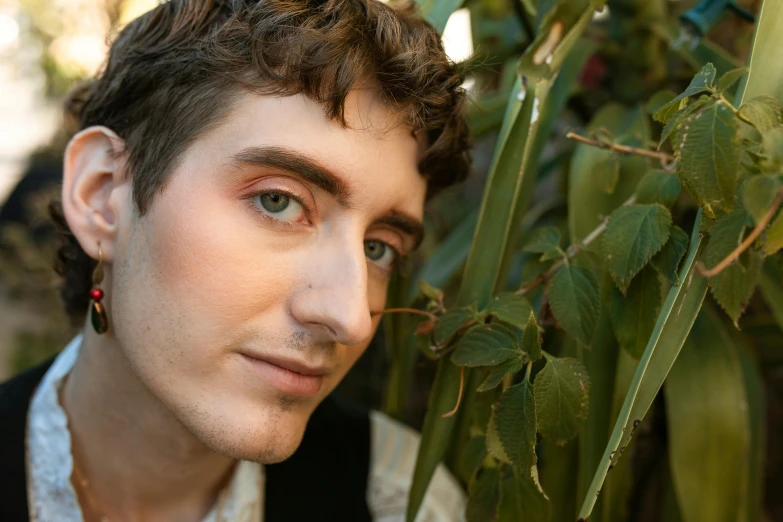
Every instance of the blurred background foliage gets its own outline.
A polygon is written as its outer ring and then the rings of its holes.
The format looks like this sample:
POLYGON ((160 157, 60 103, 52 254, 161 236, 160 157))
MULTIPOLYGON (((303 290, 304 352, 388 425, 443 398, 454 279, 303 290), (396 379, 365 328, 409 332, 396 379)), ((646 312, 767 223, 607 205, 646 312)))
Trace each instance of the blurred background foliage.
MULTIPOLYGON (((585 135, 605 127, 615 136, 628 136, 627 144, 655 149, 661 126, 652 120, 653 96, 664 89, 680 93, 704 64, 711 61, 720 75, 744 64, 753 40, 753 16, 759 11, 761 0, 735 2, 687 0, 613 0, 593 16, 553 82, 546 105, 537 107, 540 131, 536 138, 530 204, 525 206, 503 266, 501 287, 516 289, 538 277, 546 267, 522 247, 531 227, 554 226, 563 238, 582 239, 598 224, 589 212, 602 208, 605 216, 632 194, 647 166, 636 157, 623 157, 616 168, 594 170, 596 179, 583 173, 595 164, 592 150, 565 137, 569 129, 585 135), (722 4, 714 17, 707 7, 722 4)), ((693 369, 675 382, 683 389, 666 388, 655 400, 633 440, 605 484, 591 521, 783 521, 783 475, 783 310, 769 304, 783 301, 755 292, 735 328, 709 295, 684 351, 690 358, 672 368, 672 374, 693 369), (696 433, 718 431, 751 403, 761 406, 750 426, 741 426, 738 432, 754 439, 755 454, 735 454, 732 440, 725 441, 725 461, 707 462, 683 459, 696 433), (760 373, 755 389, 740 389, 741 401, 710 402, 735 367, 760 373), (749 489, 739 493, 737 468, 722 465, 755 460, 760 473, 749 489), (728 346, 728 362, 700 352, 701 343, 728 346), (713 411, 712 424, 700 426, 690 408, 713 411), (720 512, 728 500, 751 505, 739 514, 720 512), (673 485, 673 471, 681 482, 673 485)), ((390 307, 425 307, 417 287, 420 279, 443 290, 446 307, 456 305, 493 155, 517 80, 517 61, 537 36, 544 14, 563 0, 419 0, 431 21, 442 28, 449 24, 444 39, 451 56, 467 65, 475 164, 470 180, 433 198, 426 211, 427 239, 390 288, 390 307)), ((50 144, 28 155, 19 184, 8 194, 0 214, 0 378, 27 368, 61 349, 77 331, 62 313, 51 263, 54 246, 44 208, 58 188, 62 150, 68 136, 56 118, 50 144)), ((0 0, 0 66, 34 75, 42 104, 56 104, 75 82, 96 72, 105 55, 106 43, 116 29, 152 5, 149 0, 0 0)), ((612 348, 601 352, 568 340, 546 309, 538 319, 545 332, 541 343, 556 355, 580 358, 591 373, 590 418, 582 434, 562 447, 546 442, 538 446, 540 477, 550 501, 525 500, 525 520, 574 521, 596 467, 595 447, 603 449, 639 359, 619 348, 608 317, 599 323, 598 331, 612 348)), ((421 429, 438 363, 427 356, 427 341, 412 334, 423 321, 416 315, 388 314, 370 348, 338 390, 421 429)), ((492 396, 474 394, 457 415, 458 430, 486 422, 492 396)), ((491 498, 472 503, 469 520, 510 520, 511 509, 483 509, 501 502, 499 491, 484 491, 491 498)), ((467 488, 474 479, 475 463, 466 462, 465 447, 449 447, 443 459, 467 488)), ((693 223, 695 204, 685 192, 672 209, 676 222, 693 223)), ((761 284, 767 293, 781 290, 780 266, 769 262, 761 284)), ((543 292, 536 290, 526 297, 541 308, 543 292)))

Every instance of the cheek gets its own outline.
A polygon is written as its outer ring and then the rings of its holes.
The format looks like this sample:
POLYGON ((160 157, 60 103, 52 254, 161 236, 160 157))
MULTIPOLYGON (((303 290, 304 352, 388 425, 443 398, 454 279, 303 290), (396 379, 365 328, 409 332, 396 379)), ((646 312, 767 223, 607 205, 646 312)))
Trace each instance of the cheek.
POLYGON ((242 215, 241 202, 212 202, 195 200, 190 203, 188 212, 181 212, 182 206, 171 205, 162 210, 161 215, 156 216, 153 236, 150 242, 150 260, 155 276, 170 297, 177 300, 194 314, 201 316, 208 322, 212 319, 223 322, 249 318, 280 300, 291 276, 287 267, 269 246, 260 241, 263 237, 256 226, 248 223, 248 216, 242 215))

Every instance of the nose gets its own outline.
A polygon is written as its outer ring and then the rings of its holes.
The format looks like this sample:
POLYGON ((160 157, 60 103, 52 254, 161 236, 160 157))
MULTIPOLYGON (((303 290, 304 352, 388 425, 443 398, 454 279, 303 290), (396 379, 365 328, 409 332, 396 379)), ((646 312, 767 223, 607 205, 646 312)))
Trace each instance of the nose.
POLYGON ((368 287, 367 262, 362 241, 357 248, 345 241, 334 241, 328 248, 321 246, 311 263, 303 268, 303 283, 295 294, 290 303, 290 310, 295 320, 309 330, 314 337, 322 342, 330 341, 346 345, 355 345, 367 340, 372 333, 372 323, 368 299, 368 287))

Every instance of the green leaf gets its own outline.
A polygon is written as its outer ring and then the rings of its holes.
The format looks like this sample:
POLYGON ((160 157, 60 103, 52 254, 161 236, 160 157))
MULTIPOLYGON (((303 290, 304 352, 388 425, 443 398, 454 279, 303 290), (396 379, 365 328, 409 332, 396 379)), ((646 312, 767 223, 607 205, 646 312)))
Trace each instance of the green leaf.
POLYGON ((764 254, 767 256, 774 254, 783 247, 783 212, 780 212, 766 230, 766 239, 763 245, 764 254))
POLYGON ((551 79, 554 73, 562 64, 571 47, 577 42, 585 28, 592 18, 593 10, 584 2, 552 2, 552 8, 545 13, 539 11, 539 29, 533 41, 529 43, 517 66, 518 73, 522 76, 551 79))
POLYGON ((509 336, 506 332, 496 328, 492 325, 474 327, 467 331, 458 342, 451 358, 452 363, 458 366, 474 367, 479 366, 493 366, 518 356, 522 353, 516 343, 516 339, 509 336))
POLYGON ((658 146, 659 150, 663 144, 679 126, 686 117, 704 107, 710 100, 710 98, 702 97, 676 113, 675 115, 668 120, 662 131, 658 146))
POLYGON ((774 128, 762 134, 762 160, 758 163, 763 172, 773 174, 780 174, 783 170, 783 126, 774 128))
POLYGON ((713 318, 709 320, 705 310, 696 321, 692 335, 686 342, 665 383, 666 413, 669 424, 669 462, 680 509, 685 521, 746 520, 742 512, 748 468, 748 456, 750 449, 750 430, 747 399, 744 386, 742 369, 735 344, 721 323, 713 318))
POLYGON ((495 417, 492 413, 494 407, 494 403, 490 410, 490 417, 487 423, 485 440, 487 453, 495 459, 501 462, 510 463, 510 457, 506 454, 501 442, 500 439, 495 417))
POLYGON ((499 488, 499 473, 498 468, 484 468, 470 485, 468 495, 468 499, 466 507, 466 516, 467 522, 494 522, 496 519, 497 507, 500 495, 499 488))
POLYGON ((521 329, 525 326, 527 319, 532 307, 525 297, 511 292, 505 292, 500 294, 488 303, 486 307, 482 310, 482 314, 491 314, 499 320, 506 323, 521 329))
POLYGON ((498 515, 498 522, 549 522, 555 519, 550 516, 550 503, 537 481, 512 468, 513 472, 507 477, 501 479, 500 487, 501 491, 498 515))
POLYGON ((771 176, 757 175, 748 179, 743 183, 742 192, 742 201, 745 211, 753 217, 755 223, 758 223, 771 207, 781 182, 771 176))
POLYGON ((466 484, 470 482, 483 461, 487 455, 485 438, 482 434, 471 438, 465 445, 460 455, 457 471, 460 477, 466 484))
POLYGON ((681 184, 677 176, 671 173, 661 170, 653 170, 648 172, 643 176, 638 185, 636 191, 636 203, 643 204, 659 203, 667 207, 671 207, 677 199, 681 190, 681 184))
POLYGON ((510 387, 502 394, 498 402, 492 407, 492 419, 490 423, 496 428, 499 441, 503 450, 503 455, 508 458, 508 462, 524 473, 529 476, 536 465, 536 455, 535 451, 536 439, 536 411, 533 394, 533 386, 527 380, 510 387))
POLYGON ((558 358, 546 355, 547 364, 536 376, 534 386, 538 431, 545 437, 561 446, 577 435, 588 414, 589 406, 589 390, 590 384, 587 372, 581 362, 573 358, 558 358))
POLYGON ((619 160, 615 155, 610 153, 604 160, 599 162, 594 166, 592 174, 594 181, 599 189, 608 194, 614 193, 616 187, 620 176, 620 164, 619 160))
POLYGON ((612 277, 619 288, 624 293, 633 278, 665 244, 669 237, 672 219, 669 210, 658 204, 621 206, 610 215, 606 230, 603 235, 603 252, 612 277))
MULTIPOLYGON (((739 260, 728 266, 715 276, 709 279, 709 286, 712 294, 718 303, 736 324, 744 309, 755 290, 763 260, 760 252, 751 249, 744 255, 747 259, 744 264, 739 260)), ((745 236, 747 215, 743 210, 738 209, 733 213, 720 217, 714 224, 704 255, 704 263, 707 268, 713 268, 733 251, 742 241, 745 236)))
POLYGON ((739 110, 740 116, 749 121, 758 131, 762 133, 783 124, 783 107, 779 101, 773 97, 768 95, 762 95, 751 100, 742 105, 739 110))
POLYGON ((744 490, 742 496, 745 501, 741 507, 742 516, 737 518, 751 521, 760 520, 763 509, 764 479, 766 464, 766 435, 767 431, 766 420, 767 410, 765 396, 766 392, 760 369, 760 363, 754 351, 749 349, 742 336, 735 330, 730 332, 737 347, 736 353, 739 357, 743 375, 748 407, 748 418, 750 426, 750 447, 745 470, 747 471, 746 480, 742 480, 738 486, 744 490))
MULTIPOLYGON (((666 126, 673 125, 677 115, 680 115, 690 107, 688 103, 689 99, 681 99, 676 100, 672 99, 653 113, 653 119, 662 123, 666 122, 666 126)), ((664 139, 661 139, 661 143, 663 143, 664 139)))
POLYGON ((442 345, 450 339, 468 322, 474 318, 473 311, 463 308, 459 308, 450 310, 443 314, 437 321, 434 332, 434 337, 436 345, 442 345))
POLYGON ((720 208, 728 212, 732 211, 741 155, 741 144, 737 138, 738 130, 737 119, 731 107, 721 101, 710 101, 702 109, 687 116, 675 131, 673 141, 675 156, 677 160, 677 172, 684 184, 694 195, 703 207, 707 205, 711 208, 720 208))
POLYGON ((657 272, 651 267, 646 267, 631 283, 624 297, 617 289, 613 289, 610 305, 612 323, 618 342, 633 358, 638 360, 642 356, 648 340, 654 328, 659 308, 662 302, 661 287, 657 272))
POLYGON ((537 228, 531 232, 528 239, 523 247, 523 251, 537 253, 543 253, 560 246, 561 235, 559 229, 551 226, 537 228))
POLYGON ((558 247, 548 250, 541 255, 539 261, 543 262, 550 261, 555 259, 564 258, 566 255, 564 251, 558 247))
MULTIPOLYGON (((676 93, 670 90, 662 90, 664 91, 659 91, 653 94, 648 101, 645 106, 646 111, 651 115, 664 106, 671 102, 677 95, 676 93)), ((661 115, 667 120, 676 112, 676 110, 670 114, 661 115)))
POLYGON ((546 291, 552 312, 561 327, 569 334, 584 344, 589 345, 597 324, 599 312, 599 298, 598 283, 590 270, 565 264, 556 270, 549 282, 546 291))
POLYGON ((496 388, 507 374, 515 373, 519 371, 525 366, 526 360, 520 352, 519 357, 513 358, 498 365, 492 367, 488 375, 478 388, 477 391, 482 392, 488 391, 496 388))
POLYGON ((542 462, 544 462, 544 472, 541 477, 541 484, 551 501, 551 516, 542 509, 531 508, 525 512, 526 517, 519 517, 514 522, 569 522, 575 521, 577 517, 578 473, 575 471, 579 469, 579 446, 578 441, 573 441, 562 447, 547 440, 541 440, 538 445, 542 462))
POLYGON ((783 70, 780 66, 780 37, 783 32, 783 3, 772 1, 763 1, 755 18, 756 27, 751 48, 748 59, 748 66, 750 70, 747 80, 739 89, 735 106, 739 106, 744 99, 751 99, 761 94, 770 94, 783 101, 783 70))
POLYGON ((443 458, 449 438, 456 420, 456 415, 446 418, 442 416, 453 409, 455 397, 458 395, 460 386, 460 368, 454 365, 446 358, 442 358, 438 365, 435 377, 428 400, 427 414, 425 418, 419 450, 406 513, 406 521, 413 521, 423 500, 429 481, 443 458))
POLYGON ((768 259, 765 263, 760 279, 759 289, 762 296, 781 330, 783 332, 783 280, 780 276, 780 273, 772 259, 768 259))
POLYGON ((688 235, 678 226, 672 224, 669 241, 664 246, 651 260, 651 265, 662 275, 668 279, 671 284, 680 284, 678 277, 678 266, 688 248, 688 235))
POLYGON ((745 67, 739 67, 724 73, 718 81, 717 88, 719 92, 725 92, 730 88, 746 74, 750 71, 745 67))
POLYGON ((531 361, 535 362, 542 357, 540 333, 535 316, 532 309, 528 319, 528 322, 524 330, 522 348, 527 354, 531 361))
POLYGON ((664 123, 673 115, 672 111, 673 107, 681 108, 680 101, 695 95, 708 92, 714 92, 714 82, 716 74, 716 68, 709 62, 696 74, 685 91, 676 97, 670 102, 659 109, 652 115, 654 120, 664 123))

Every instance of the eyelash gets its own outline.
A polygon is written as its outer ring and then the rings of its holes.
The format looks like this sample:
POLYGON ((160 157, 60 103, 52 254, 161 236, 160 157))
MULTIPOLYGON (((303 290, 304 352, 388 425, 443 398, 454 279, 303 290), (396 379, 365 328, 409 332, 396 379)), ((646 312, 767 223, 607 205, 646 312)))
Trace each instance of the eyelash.
MULTIPOLYGON (((275 225, 283 226, 289 228, 295 228, 294 224, 274 217, 265 211, 255 203, 256 198, 263 195, 275 193, 285 195, 296 202, 301 205, 308 217, 312 212, 308 205, 298 196, 291 192, 279 188, 274 190, 266 190, 254 193, 244 198, 251 210, 258 214, 264 219, 275 225)), ((389 243, 381 240, 374 239, 370 241, 376 241, 382 243, 393 252, 394 257, 389 272, 394 273, 400 269, 405 256, 389 243)), ((386 270, 378 268, 385 272, 386 270)))

